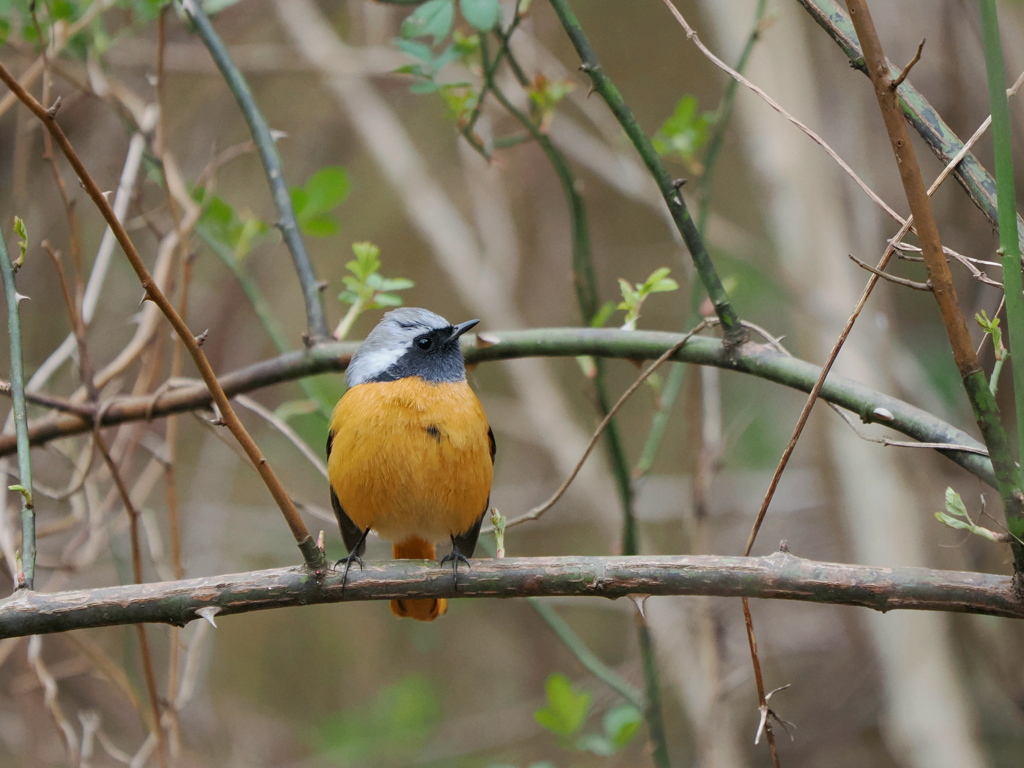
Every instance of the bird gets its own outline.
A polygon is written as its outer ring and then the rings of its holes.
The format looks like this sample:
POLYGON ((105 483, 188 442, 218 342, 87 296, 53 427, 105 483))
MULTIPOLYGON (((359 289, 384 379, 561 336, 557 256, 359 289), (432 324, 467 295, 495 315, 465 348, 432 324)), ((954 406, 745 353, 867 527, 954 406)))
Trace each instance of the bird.
MULTIPOLYGON (((439 561, 442 567, 450 561, 457 581, 459 562, 469 565, 490 500, 496 444, 484 410, 468 383, 459 339, 479 322, 475 319, 456 325, 423 308, 401 307, 385 313, 351 358, 346 374, 348 387, 332 412, 326 448, 331 501, 348 554, 334 565, 345 565, 343 585, 352 563, 361 563, 370 530, 392 542, 394 559, 435 559, 437 542, 449 538, 453 549, 439 561)), ((447 611, 447 600, 435 598, 390 600, 394 615, 430 622, 447 611)))

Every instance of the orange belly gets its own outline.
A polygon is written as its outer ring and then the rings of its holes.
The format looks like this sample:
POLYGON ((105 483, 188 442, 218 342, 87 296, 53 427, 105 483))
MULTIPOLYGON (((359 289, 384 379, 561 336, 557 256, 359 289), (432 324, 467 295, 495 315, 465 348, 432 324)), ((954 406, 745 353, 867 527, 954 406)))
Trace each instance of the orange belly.
POLYGON ((433 543, 468 531, 484 512, 493 479, 486 414, 467 382, 429 383, 417 376, 390 382, 365 383, 350 388, 335 407, 330 426, 334 436, 328 464, 330 481, 344 511, 359 528, 371 528, 388 540, 401 543, 414 536, 433 543))

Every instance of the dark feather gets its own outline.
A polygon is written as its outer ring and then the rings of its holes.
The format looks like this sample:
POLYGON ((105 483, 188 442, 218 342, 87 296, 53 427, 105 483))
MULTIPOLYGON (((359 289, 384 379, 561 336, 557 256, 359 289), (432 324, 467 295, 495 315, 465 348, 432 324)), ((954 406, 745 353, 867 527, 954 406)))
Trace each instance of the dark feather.
MULTIPOLYGON (((365 552, 365 532, 358 527, 348 516, 342 507, 332 486, 330 492, 331 503, 339 524, 340 531, 347 550, 352 554, 359 556, 365 552)), ((328 460, 330 457, 334 434, 331 430, 328 435, 326 450, 328 460)))

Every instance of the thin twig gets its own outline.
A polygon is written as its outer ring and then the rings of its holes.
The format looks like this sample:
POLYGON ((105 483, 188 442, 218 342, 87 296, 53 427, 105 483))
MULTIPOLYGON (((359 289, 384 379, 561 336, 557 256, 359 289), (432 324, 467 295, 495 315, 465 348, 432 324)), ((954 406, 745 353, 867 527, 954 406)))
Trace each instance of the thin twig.
POLYGON ((911 70, 921 58, 921 57, 926 40, 922 39, 915 54, 912 58, 895 79, 891 83, 889 87, 894 90, 900 86, 909 74, 911 70))
POLYGON ((866 263, 849 253, 848 257, 861 268, 891 283, 916 290, 930 292, 934 289, 929 281, 923 282, 908 279, 889 274, 866 263))
MULTIPOLYGON (((748 598, 743 596, 742 605, 750 653, 752 659, 759 706, 762 712, 768 712, 767 699, 758 652, 757 645, 748 598)), ((769 748, 774 768, 780 768, 781 763, 779 757, 770 718, 765 717, 763 721, 763 728, 769 748)))
POLYGON ((611 408, 595 430, 583 454, 568 477, 548 500, 523 515, 506 522, 506 529, 539 518, 558 502, 575 479, 607 425, 624 404, 661 364, 681 350, 688 340, 707 326, 707 322, 702 322, 667 350, 636 379, 611 408))

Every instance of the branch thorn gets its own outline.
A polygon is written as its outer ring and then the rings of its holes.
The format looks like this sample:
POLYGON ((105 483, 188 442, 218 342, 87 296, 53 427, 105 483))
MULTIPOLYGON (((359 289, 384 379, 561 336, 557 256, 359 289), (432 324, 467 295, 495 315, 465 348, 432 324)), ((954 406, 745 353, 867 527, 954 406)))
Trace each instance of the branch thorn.
POLYGON ((195 611, 196 615, 205 620, 213 627, 217 628, 214 618, 222 609, 217 606, 205 606, 207 607, 200 608, 195 611))

